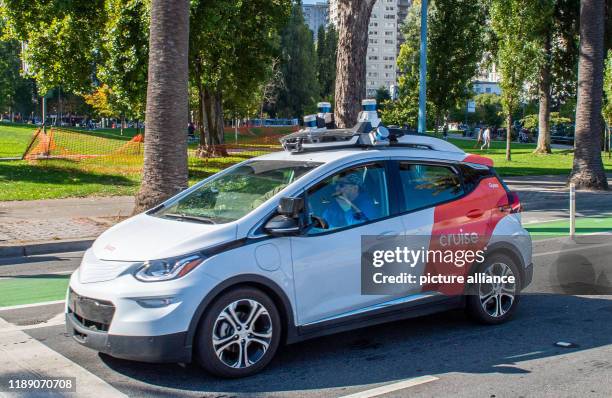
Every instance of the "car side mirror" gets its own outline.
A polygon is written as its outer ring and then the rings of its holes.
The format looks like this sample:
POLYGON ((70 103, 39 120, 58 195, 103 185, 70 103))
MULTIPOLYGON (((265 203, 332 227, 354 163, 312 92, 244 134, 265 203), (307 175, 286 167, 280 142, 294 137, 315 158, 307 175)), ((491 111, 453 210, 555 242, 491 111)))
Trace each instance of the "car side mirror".
POLYGON ((302 229, 302 224, 300 214, 304 207, 304 199, 297 197, 284 197, 280 199, 277 211, 278 214, 271 218, 264 226, 264 231, 274 236, 287 236, 299 234, 302 229))
POLYGON ((295 235, 300 233, 302 228, 301 227, 299 218, 294 218, 279 214, 271 218, 264 226, 264 231, 274 236, 288 236, 295 235))

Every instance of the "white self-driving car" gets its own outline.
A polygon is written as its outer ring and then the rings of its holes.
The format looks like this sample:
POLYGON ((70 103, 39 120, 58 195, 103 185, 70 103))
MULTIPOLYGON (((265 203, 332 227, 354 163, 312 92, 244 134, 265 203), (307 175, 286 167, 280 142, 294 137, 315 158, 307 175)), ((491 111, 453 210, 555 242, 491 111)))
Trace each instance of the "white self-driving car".
POLYGON ((492 324, 503 322, 515 312, 520 292, 532 279, 531 240, 521 225, 519 198, 507 189, 493 169, 489 159, 467 154, 448 142, 428 136, 409 134, 363 121, 351 130, 323 130, 313 125, 282 140, 285 150, 244 161, 204 180, 153 209, 119 223, 102 234, 85 254, 80 267, 72 275, 67 295, 66 316, 68 333, 80 344, 115 357, 148 362, 197 362, 208 371, 223 378, 251 375, 268 365, 280 345, 384 322, 464 306, 475 319, 492 324), (487 275, 514 276, 514 283, 479 283, 474 294, 450 294, 444 287, 428 285, 395 288, 394 294, 362 294, 362 236, 387 237, 443 235, 447 237, 475 232, 486 239, 487 249, 484 261, 475 261, 462 268, 465 273, 480 271, 487 275), (517 245, 509 236, 519 236, 525 244, 517 245))

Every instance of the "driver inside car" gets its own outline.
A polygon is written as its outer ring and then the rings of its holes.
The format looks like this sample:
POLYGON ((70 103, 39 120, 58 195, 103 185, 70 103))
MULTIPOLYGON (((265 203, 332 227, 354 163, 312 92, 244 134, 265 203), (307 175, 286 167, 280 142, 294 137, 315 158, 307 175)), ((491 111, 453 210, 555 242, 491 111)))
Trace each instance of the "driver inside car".
POLYGON ((372 219, 376 218, 376 210, 370 197, 363 190, 361 179, 357 174, 349 174, 339 178, 335 185, 335 192, 329 205, 323 213, 323 218, 327 224, 327 228, 331 229, 344 227, 362 223, 372 219))

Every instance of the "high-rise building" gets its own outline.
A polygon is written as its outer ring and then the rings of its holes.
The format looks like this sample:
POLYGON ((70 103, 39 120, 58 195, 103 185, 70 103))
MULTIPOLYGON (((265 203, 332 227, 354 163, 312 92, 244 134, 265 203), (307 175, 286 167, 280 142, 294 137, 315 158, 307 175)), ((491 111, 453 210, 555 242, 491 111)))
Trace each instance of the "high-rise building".
MULTIPOLYGON (((399 49, 399 25, 402 21, 399 4, 404 5, 408 0, 377 0, 373 8, 368 27, 368 45, 366 63, 366 97, 374 97, 377 89, 383 87, 390 91, 396 85, 397 75, 396 60, 399 49)), ((336 25, 338 21, 337 12, 337 0, 330 0, 329 11, 329 21, 336 25)))
POLYGON ((401 45, 406 41, 401 31, 402 25, 405 21, 412 3, 412 0, 398 0, 397 4, 398 10, 398 22, 397 26, 398 32, 397 49, 398 55, 400 50, 401 45))
POLYGON ((312 31, 315 42, 317 39, 317 33, 320 26, 326 26, 329 22, 329 4, 326 2, 318 2, 314 4, 302 4, 303 15, 305 22, 309 28, 312 31))

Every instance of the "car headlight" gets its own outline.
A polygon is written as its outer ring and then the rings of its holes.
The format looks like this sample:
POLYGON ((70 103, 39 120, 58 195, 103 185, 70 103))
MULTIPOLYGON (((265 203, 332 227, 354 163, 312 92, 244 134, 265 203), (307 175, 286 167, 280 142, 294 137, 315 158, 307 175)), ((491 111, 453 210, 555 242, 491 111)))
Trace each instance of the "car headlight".
POLYGON ((134 277, 139 280, 145 282, 165 281, 182 277, 198 266, 204 259, 204 257, 200 255, 192 255, 187 257, 156 260, 147 261, 134 273, 134 277))

